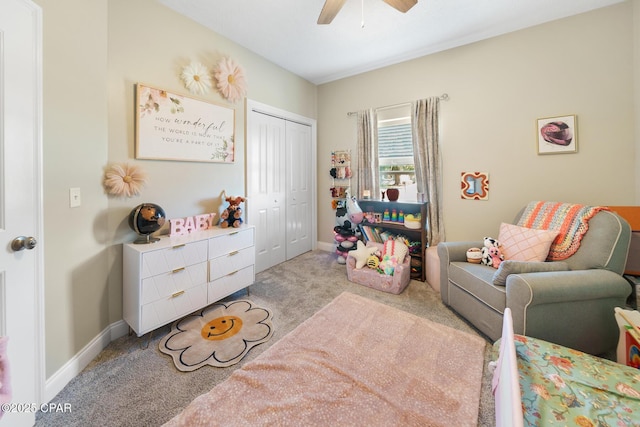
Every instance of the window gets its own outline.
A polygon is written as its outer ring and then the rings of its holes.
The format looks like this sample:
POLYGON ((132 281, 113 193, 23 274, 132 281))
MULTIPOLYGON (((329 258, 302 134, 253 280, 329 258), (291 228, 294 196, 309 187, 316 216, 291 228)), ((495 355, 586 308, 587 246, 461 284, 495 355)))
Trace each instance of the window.
POLYGON ((410 113, 410 105, 378 110, 378 148, 380 188, 383 192, 389 188, 398 188, 400 192, 399 201, 416 201, 417 191, 415 180, 415 173, 410 113))

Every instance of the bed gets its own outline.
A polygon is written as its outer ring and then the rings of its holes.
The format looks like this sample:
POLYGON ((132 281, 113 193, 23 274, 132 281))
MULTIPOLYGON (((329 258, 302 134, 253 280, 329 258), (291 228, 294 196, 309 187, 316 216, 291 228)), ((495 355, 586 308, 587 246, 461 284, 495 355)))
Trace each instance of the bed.
POLYGON ((364 297, 345 292, 304 322, 257 357, 232 373, 226 380, 196 399, 165 426, 252 426, 256 425, 307 426, 364 425, 368 426, 475 426, 477 422, 486 341, 478 336, 444 326, 364 297))
POLYGON ((640 370, 541 340, 513 334, 511 315, 508 307, 504 314, 502 337, 494 345, 494 351, 497 357, 492 385, 495 398, 496 426, 501 427, 564 425, 593 426, 640 426, 640 370))

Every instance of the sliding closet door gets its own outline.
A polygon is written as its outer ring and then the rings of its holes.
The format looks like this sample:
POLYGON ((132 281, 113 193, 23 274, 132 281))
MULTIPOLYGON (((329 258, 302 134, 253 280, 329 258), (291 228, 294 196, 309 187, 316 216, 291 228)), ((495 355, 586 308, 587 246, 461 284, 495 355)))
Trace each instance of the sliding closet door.
POLYGON ((248 131, 247 164, 247 221, 256 227, 256 273, 286 260, 286 212, 285 151, 286 133, 284 120, 268 115, 252 111, 248 131))
POLYGON ((286 258, 290 259, 308 251, 312 250, 312 218, 311 211, 312 189, 312 177, 310 163, 312 157, 311 126, 287 121, 286 129, 287 173, 287 206, 286 215, 287 237, 286 258))
POLYGON ((247 221, 256 227, 256 273, 264 270, 315 248, 317 239, 316 194, 316 121, 247 99, 247 221))

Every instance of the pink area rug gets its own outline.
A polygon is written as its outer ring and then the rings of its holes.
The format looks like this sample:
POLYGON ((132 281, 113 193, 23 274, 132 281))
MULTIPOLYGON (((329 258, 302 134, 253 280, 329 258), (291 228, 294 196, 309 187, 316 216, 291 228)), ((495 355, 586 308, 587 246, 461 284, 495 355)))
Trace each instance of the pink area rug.
POLYGON ((485 343, 482 338, 444 326, 371 300, 348 293, 343 293, 255 359, 234 372, 227 380, 194 400, 183 412, 168 422, 165 426, 268 425, 291 426, 365 425, 376 426, 473 426, 477 425, 485 343))

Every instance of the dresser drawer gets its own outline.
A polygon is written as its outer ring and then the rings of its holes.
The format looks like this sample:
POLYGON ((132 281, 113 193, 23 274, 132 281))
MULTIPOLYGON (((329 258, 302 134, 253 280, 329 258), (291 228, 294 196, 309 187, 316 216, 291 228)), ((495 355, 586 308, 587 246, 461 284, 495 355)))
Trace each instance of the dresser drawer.
POLYGON ((254 246, 254 232, 253 228, 249 228, 231 232, 227 234, 214 237, 209 240, 209 260, 239 250, 254 246))
POLYGON ((206 261, 207 259, 207 241, 203 240, 174 246, 153 251, 145 252, 142 256, 142 278, 150 277, 206 261))
POLYGON ((166 273, 142 279, 140 304, 146 304, 158 300, 169 297, 176 293, 189 289, 207 282, 207 262, 201 262, 201 263, 182 268, 166 273))
POLYGON ((255 250, 253 246, 242 250, 232 252, 228 254, 209 260, 209 282, 244 268, 255 263, 255 250))
POLYGON ((220 277, 213 281, 209 282, 208 287, 208 303, 211 304, 235 292, 253 284, 255 278, 254 269, 254 265, 249 266, 220 277))
POLYGON ((178 295, 166 297, 151 303, 142 305, 141 308, 141 318, 139 335, 143 334, 195 311, 206 305, 207 297, 207 284, 205 283, 190 289, 189 289, 178 295))

